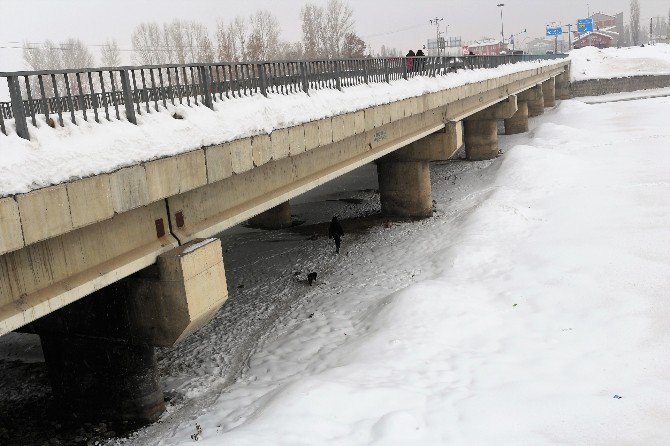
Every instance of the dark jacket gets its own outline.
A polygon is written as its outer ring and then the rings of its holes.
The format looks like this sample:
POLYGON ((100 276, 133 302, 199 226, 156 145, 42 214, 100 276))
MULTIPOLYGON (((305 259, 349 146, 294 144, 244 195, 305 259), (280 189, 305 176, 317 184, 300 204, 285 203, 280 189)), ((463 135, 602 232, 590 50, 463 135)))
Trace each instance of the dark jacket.
POLYGON ((338 238, 344 235, 344 232, 336 217, 333 217, 329 227, 329 238, 338 238))
POLYGON ((406 58, 406 66, 408 71, 412 71, 415 54, 413 50, 411 50, 407 53, 406 58))

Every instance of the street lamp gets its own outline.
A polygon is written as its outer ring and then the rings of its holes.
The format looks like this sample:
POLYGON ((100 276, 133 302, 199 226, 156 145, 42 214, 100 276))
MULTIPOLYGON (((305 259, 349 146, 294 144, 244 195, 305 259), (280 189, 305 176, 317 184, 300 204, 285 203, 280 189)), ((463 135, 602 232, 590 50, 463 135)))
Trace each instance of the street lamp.
POLYGON ((496 6, 500 8, 501 22, 501 34, 503 46, 505 45, 504 23, 503 20, 503 7, 505 6, 504 3, 496 4, 498 5, 496 6))

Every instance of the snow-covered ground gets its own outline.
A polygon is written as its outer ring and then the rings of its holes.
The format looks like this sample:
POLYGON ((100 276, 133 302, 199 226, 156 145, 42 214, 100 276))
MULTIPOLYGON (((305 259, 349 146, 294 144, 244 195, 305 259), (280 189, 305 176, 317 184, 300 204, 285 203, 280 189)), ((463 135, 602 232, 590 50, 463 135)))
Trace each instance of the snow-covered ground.
POLYGON ((670 75, 670 44, 658 44, 641 47, 610 48, 600 49, 593 47, 587 47, 570 52, 572 81, 580 81, 594 79, 605 79, 646 75, 670 75))
MULTIPOLYGON (((217 319, 178 348, 162 351, 160 362, 173 403, 161 421, 122 443, 141 445, 195 444, 196 423, 202 429, 198 445, 422 444, 507 445, 578 444, 670 444, 670 386, 670 156, 669 97, 589 105, 575 100, 561 102, 557 108, 531 121, 531 133, 500 138, 505 155, 493 161, 438 163, 432 166, 433 193, 437 211, 433 219, 375 227, 366 234, 346 236, 342 256, 334 256, 327 238, 310 239, 291 232, 272 232, 260 247, 257 232, 223 236, 229 256, 249 256, 243 268, 231 270, 230 289, 244 285, 243 292, 236 292, 217 319), (319 271, 319 285, 311 288, 294 280, 292 271, 319 271), (251 352, 242 356, 240 372, 231 380, 231 360, 245 347, 251 352), (258 330, 257 342, 247 343, 251 331, 258 330)), ((379 205, 364 192, 359 193, 372 208, 379 205)))
POLYGON ((204 106, 169 105, 165 111, 160 103, 160 112, 138 114, 138 125, 129 124, 125 119, 96 122, 90 117, 88 122, 80 118, 76 126, 64 115, 64 127, 50 128, 40 116, 35 127, 29 124, 30 142, 17 136, 13 122, 8 121, 8 135, 0 135, 0 197, 20 193, 96 174, 110 172, 126 166, 258 134, 269 134, 274 130, 404 99, 556 63, 556 61, 526 62, 501 66, 493 69, 463 70, 434 78, 423 77, 344 88, 342 92, 335 90, 311 90, 310 94, 270 95, 269 99, 260 95, 215 102, 213 111, 204 106), (183 119, 173 119, 175 112, 183 119))

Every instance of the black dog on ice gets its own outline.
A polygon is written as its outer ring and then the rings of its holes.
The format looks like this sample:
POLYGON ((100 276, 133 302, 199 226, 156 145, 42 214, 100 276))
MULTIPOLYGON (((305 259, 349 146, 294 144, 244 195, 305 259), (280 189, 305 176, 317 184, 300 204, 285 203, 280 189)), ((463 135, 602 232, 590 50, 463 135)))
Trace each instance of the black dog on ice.
POLYGON ((311 287, 312 285, 312 283, 315 282, 317 277, 317 273, 316 272, 312 272, 307 275, 308 282, 311 287))

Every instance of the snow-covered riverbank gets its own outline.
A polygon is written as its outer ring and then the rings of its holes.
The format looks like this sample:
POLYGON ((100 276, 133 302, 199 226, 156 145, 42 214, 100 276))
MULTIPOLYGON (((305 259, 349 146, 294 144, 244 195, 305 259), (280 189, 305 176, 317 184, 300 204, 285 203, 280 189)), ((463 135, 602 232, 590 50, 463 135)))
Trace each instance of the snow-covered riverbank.
POLYGON ((641 47, 632 47, 599 49, 594 47, 587 47, 576 50, 570 51, 572 81, 581 81, 595 79, 608 79, 634 76, 655 75, 670 75, 670 44, 658 44, 641 47))
POLYGON ((334 257, 327 239, 307 240, 275 232, 276 244, 247 271, 246 311, 227 314, 254 319, 254 304, 262 309, 280 294, 289 296, 247 359, 238 380, 228 387, 225 376, 226 342, 245 335, 240 322, 227 321, 226 313, 181 348, 165 352, 162 361, 176 402, 161 422, 138 433, 128 444, 189 444, 197 422, 202 428, 199 444, 668 444, 667 421, 670 417, 670 339, 668 290, 670 286, 670 129, 665 122, 670 106, 668 97, 592 105, 570 100, 532 122, 530 134, 500 138, 506 155, 492 162, 436 164, 432 170, 437 213, 433 219, 378 228, 349 240, 342 256, 334 257), (307 288, 286 276, 292 270, 319 270, 320 286, 307 288))

